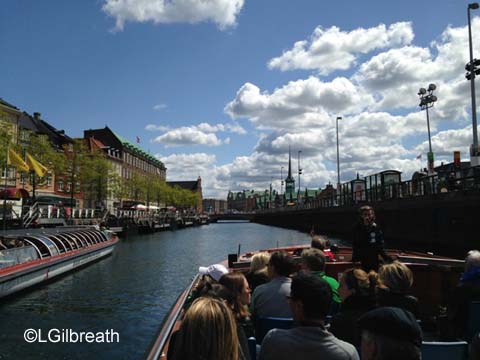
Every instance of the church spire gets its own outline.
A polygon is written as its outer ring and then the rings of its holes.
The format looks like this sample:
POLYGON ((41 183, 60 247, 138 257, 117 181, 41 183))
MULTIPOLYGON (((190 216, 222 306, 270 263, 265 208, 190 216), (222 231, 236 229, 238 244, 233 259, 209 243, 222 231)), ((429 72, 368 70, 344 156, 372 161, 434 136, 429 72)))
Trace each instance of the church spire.
POLYGON ((291 179, 292 178, 291 165, 291 150, 289 145, 289 159, 288 174, 287 179, 291 179))

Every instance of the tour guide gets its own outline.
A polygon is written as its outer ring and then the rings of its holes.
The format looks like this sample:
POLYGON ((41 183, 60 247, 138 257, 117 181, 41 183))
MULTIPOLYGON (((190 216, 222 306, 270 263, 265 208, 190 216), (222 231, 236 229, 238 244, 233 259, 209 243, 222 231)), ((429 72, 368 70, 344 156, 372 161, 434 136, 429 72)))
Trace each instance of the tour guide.
POLYGON ((384 249, 384 240, 382 231, 375 222, 375 214, 373 208, 370 206, 362 206, 359 210, 360 219, 353 232, 353 245, 352 262, 360 262, 363 269, 367 272, 371 270, 378 271, 379 261, 379 254, 385 262, 391 262, 392 260, 386 253, 384 249))

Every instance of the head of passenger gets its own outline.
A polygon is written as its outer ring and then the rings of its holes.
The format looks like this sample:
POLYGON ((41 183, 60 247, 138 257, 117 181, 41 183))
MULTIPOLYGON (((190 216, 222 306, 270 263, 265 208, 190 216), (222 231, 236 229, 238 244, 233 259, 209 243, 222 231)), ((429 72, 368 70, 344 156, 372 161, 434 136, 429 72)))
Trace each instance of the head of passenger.
POLYGON ((363 225, 371 225, 375 220, 375 214, 373 208, 370 206, 367 205, 363 206, 359 209, 360 221, 363 225))
POLYGON ((381 360, 385 359, 394 360, 420 360, 421 356, 422 332, 413 314, 405 310, 394 307, 383 307, 368 312, 359 319, 358 324, 362 331, 361 346, 361 356, 362 360, 381 360))
POLYGON ((314 248, 322 251, 330 247, 330 245, 329 240, 323 237, 318 235, 314 235, 312 238, 311 243, 311 248, 314 248))
POLYGON ((228 273, 228 270, 224 265, 220 264, 216 264, 206 267, 199 267, 199 273, 202 275, 207 275, 209 276, 217 282, 218 282, 221 277, 225 274, 228 273))
POLYGON ((238 352, 239 346, 239 342, 236 327, 236 322, 231 311, 225 302, 209 297, 203 297, 194 301, 185 314, 184 318, 176 339, 173 359, 178 360, 195 360, 199 359, 220 360, 238 360, 239 356, 238 352))
POLYGON ((233 301, 229 302, 236 317, 243 318, 247 317, 249 315, 247 306, 250 304, 251 296, 251 291, 248 283, 245 277, 242 273, 237 272, 233 272, 224 275, 220 278, 219 283, 229 290, 232 293, 233 301))
POLYGON ((254 273, 262 271, 267 271, 267 266, 269 262, 270 257, 269 253, 265 252, 259 252, 261 253, 257 253, 252 257, 250 267, 250 273, 254 273))
POLYGON ((325 270, 325 262, 326 262, 324 253, 322 251, 315 248, 308 248, 303 251, 301 257, 301 267, 304 272, 321 272, 325 270))
POLYGON ((395 261, 389 264, 385 264, 380 268, 378 277, 379 283, 379 287, 388 289, 391 293, 404 294, 408 293, 413 283, 413 275, 410 269, 404 264, 398 261, 395 261))
POLYGON ((289 298, 289 304, 292 311, 293 317, 296 322, 305 323, 323 323, 326 315, 330 313, 332 302, 332 296, 331 289, 328 283, 315 275, 300 273, 292 278, 291 291, 289 298))
POLYGON ((296 271, 296 266, 293 257, 284 251, 276 251, 271 254, 270 259, 268 265, 268 274, 270 278, 283 277, 289 277, 292 273, 296 271))
POLYGON ((375 283, 374 274, 367 274, 363 269, 354 268, 344 271, 339 283, 338 291, 342 301, 344 301, 351 296, 372 296, 375 283))

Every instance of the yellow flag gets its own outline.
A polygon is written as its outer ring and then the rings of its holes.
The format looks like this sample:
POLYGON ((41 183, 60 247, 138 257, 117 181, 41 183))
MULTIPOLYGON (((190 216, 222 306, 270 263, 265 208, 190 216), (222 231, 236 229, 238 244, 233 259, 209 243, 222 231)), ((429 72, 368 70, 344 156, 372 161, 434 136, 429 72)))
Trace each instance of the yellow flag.
POLYGON ((16 153, 13 149, 9 148, 8 153, 8 157, 7 164, 13 166, 17 167, 17 171, 29 171, 30 169, 26 162, 23 160, 21 156, 16 153))
POLYGON ((27 162, 30 167, 39 177, 43 177, 48 170, 46 167, 36 160, 28 153, 26 153, 26 158, 27 162))

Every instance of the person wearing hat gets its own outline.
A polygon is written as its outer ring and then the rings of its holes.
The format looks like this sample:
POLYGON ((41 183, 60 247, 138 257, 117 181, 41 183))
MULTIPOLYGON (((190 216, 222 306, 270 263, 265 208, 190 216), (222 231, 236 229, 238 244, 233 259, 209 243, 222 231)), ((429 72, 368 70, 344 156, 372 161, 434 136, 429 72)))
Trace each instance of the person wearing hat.
POLYGON ((292 311, 296 327, 287 330, 281 329, 271 329, 264 338, 260 349, 259 360, 288 360, 292 359, 313 360, 359 360, 358 352, 353 345, 338 339, 326 329, 324 319, 330 311, 332 303, 332 292, 328 283, 316 275, 302 273, 292 278, 291 292, 288 298, 289 305, 292 311))
POLYGON ((358 325, 361 331, 361 360, 421 360, 422 332, 413 314, 400 308, 392 307, 382 307, 371 311, 362 316, 358 321, 358 325))
POLYGON ((224 265, 220 264, 215 264, 207 267, 199 267, 199 274, 204 275, 208 275, 213 278, 217 283, 223 275, 228 273, 228 270, 224 265))

